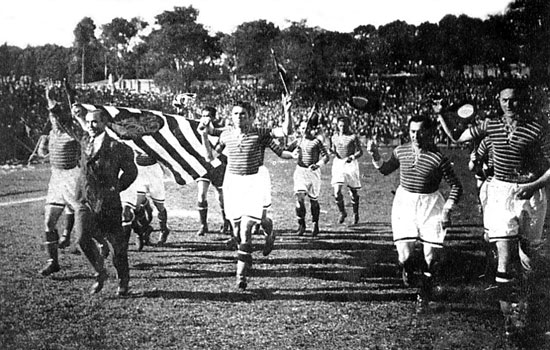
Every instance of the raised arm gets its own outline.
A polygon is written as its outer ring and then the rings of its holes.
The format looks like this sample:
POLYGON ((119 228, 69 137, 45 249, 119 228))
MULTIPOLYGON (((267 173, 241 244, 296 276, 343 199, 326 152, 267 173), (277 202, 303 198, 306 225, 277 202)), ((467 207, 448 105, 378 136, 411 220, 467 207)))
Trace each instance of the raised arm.
POLYGON ((291 114, 292 100, 290 95, 288 94, 282 96, 282 100, 284 112, 284 119, 282 125, 282 129, 285 137, 291 135, 294 131, 294 126, 293 119, 291 114))
POLYGON ((272 135, 277 138, 287 137, 293 133, 294 129, 294 124, 291 113, 292 100, 290 95, 282 95, 282 101, 284 112, 284 118, 281 127, 273 128, 272 131, 272 135))
POLYGON ((446 134, 453 143, 461 143, 469 141, 474 138, 471 132, 468 128, 459 135, 455 134, 447 124, 443 117, 441 113, 442 109, 441 103, 433 105, 433 109, 437 116, 437 119, 446 134))
POLYGON ((76 132, 77 140, 81 140, 83 132, 86 130, 85 116, 87 112, 85 108, 78 104, 73 104, 71 108, 71 114, 76 125, 80 127, 80 132, 76 132))
POLYGON ((42 158, 44 158, 48 156, 49 152, 49 136, 47 135, 41 135, 39 139, 39 144, 37 150, 37 155, 42 158))

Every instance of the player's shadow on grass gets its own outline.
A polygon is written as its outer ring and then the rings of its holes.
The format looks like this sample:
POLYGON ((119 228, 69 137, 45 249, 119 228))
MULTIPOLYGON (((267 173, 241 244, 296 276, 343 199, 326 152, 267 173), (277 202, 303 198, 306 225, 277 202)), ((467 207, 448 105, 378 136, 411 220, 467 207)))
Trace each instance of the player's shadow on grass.
POLYGON ((350 250, 354 251, 359 250, 380 250, 385 251, 394 249, 393 248, 389 241, 387 243, 381 238, 381 244, 373 243, 369 242, 373 240, 363 241, 344 241, 332 242, 327 240, 319 239, 312 240, 302 239, 298 241, 290 241, 286 239, 282 241, 278 240, 275 244, 275 250, 313 250, 325 251, 329 250, 333 251, 340 250, 346 251, 350 250))
POLYGON ((416 292, 412 291, 403 291, 388 293, 383 293, 366 289, 350 291, 352 290, 341 289, 337 291, 329 291, 325 288, 304 290, 300 289, 258 289, 250 288, 244 292, 238 291, 219 292, 183 291, 164 291, 160 290, 146 291, 142 293, 133 295, 130 297, 137 298, 187 299, 191 300, 227 302, 248 302, 254 300, 297 300, 331 302, 361 302, 370 301, 387 302, 414 301, 416 298, 416 292))

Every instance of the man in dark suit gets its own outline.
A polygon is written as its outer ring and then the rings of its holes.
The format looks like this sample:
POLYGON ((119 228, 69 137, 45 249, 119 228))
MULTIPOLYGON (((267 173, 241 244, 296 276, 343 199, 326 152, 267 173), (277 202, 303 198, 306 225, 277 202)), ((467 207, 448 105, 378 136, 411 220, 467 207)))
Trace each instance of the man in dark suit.
POLYGON ((105 131, 108 116, 105 111, 98 110, 85 114, 85 121, 79 120, 86 132, 81 140, 82 151, 80 170, 80 175, 77 182, 76 198, 79 204, 75 214, 75 230, 78 234, 80 248, 96 272, 96 281, 92 287, 91 293, 97 293, 101 291, 108 276, 104 264, 104 258, 94 241, 101 241, 104 237, 110 242, 113 249, 113 263, 118 275, 119 283, 117 294, 123 296, 128 294, 129 284, 128 246, 130 235, 122 231, 121 218, 122 211, 119 193, 129 187, 137 175, 137 169, 133 159, 133 153, 131 148, 109 137, 105 131))

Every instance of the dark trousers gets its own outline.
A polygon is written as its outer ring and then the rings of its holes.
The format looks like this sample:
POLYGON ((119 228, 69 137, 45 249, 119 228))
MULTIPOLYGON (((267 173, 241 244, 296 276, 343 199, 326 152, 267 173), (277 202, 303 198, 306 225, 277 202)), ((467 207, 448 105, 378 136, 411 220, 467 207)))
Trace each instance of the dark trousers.
POLYGON ((128 284, 129 280, 128 248, 130 236, 130 231, 123 232, 121 222, 121 215, 122 209, 119 207, 115 207, 100 213, 95 213, 87 206, 83 205, 76 209, 75 214, 75 222, 74 229, 79 240, 79 244, 82 251, 96 272, 98 273, 104 270, 104 259, 101 254, 94 239, 99 242, 106 240, 110 243, 113 249, 113 264, 117 272, 120 284, 128 284))

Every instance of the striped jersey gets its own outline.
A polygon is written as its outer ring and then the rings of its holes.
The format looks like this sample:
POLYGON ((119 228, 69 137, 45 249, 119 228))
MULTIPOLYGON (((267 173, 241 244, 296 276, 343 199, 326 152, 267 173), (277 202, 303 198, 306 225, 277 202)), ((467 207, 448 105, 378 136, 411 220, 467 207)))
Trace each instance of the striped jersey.
MULTIPOLYGON (((274 140, 274 141, 277 145, 281 145, 280 144, 277 140, 276 142, 276 137, 273 132, 273 130, 272 128, 264 127, 258 127, 258 130, 262 130, 262 132, 270 134, 274 140)), ((264 145, 261 150, 262 154, 260 164, 262 167, 264 160, 266 146, 264 145)))
POLYGON ((290 151, 291 150, 298 148, 298 154, 297 165, 301 167, 308 167, 318 162, 321 157, 328 157, 328 153, 324 145, 320 139, 316 138, 310 139, 304 137, 297 143, 290 147, 290 151))
POLYGON ((220 136, 218 143, 216 147, 216 151, 221 152, 223 149, 228 158, 227 168, 226 170, 230 173, 238 175, 247 175, 256 174, 259 168, 263 163, 263 158, 264 154, 263 149, 269 147, 280 157, 283 150, 274 140, 271 134, 271 129, 267 128, 260 128, 252 127, 247 133, 243 133, 236 129, 230 129, 223 132, 220 136))
POLYGON ((344 134, 342 135, 336 134, 331 137, 332 150, 336 153, 336 157, 340 159, 344 159, 354 154, 358 149, 360 147, 358 137, 354 134, 344 134))
POLYGON ((470 157, 474 164, 474 168, 472 170, 476 179, 481 181, 484 180, 490 181, 493 177, 494 167, 492 146, 490 140, 485 136, 479 143, 472 152, 470 157))
POLYGON ((67 133, 57 128, 53 128, 48 135, 47 146, 49 152, 50 162, 51 166, 58 169, 72 169, 78 165, 80 157, 80 146, 78 141, 67 133))
POLYGON ((494 177, 500 181, 516 183, 523 183, 530 182, 541 176, 548 168, 548 163, 550 160, 550 136, 546 129, 539 123, 533 120, 519 120, 513 129, 507 130, 504 121, 497 119, 486 119, 482 124, 470 127, 471 135, 475 138, 487 137, 492 145, 493 153, 494 177))
POLYGON ((438 190, 442 179, 445 179, 451 188, 448 199, 457 202, 462 194, 462 185, 453 170, 449 160, 435 145, 429 149, 424 149, 416 154, 411 143, 395 147, 389 160, 383 162, 379 170, 382 174, 387 175, 400 168, 400 184, 407 192, 426 194, 432 193, 438 190))
POLYGON ((492 145, 488 138, 483 138, 479 144, 476 150, 476 160, 477 160, 488 165, 489 167, 493 167, 492 145))

